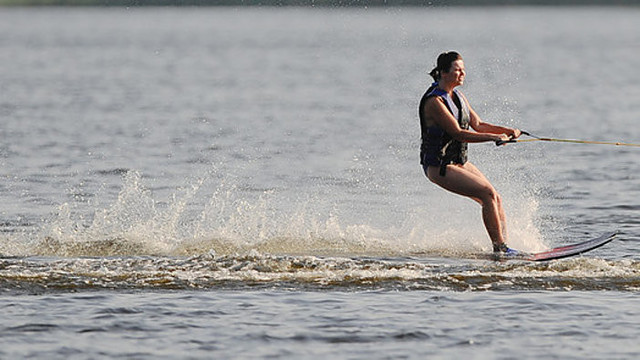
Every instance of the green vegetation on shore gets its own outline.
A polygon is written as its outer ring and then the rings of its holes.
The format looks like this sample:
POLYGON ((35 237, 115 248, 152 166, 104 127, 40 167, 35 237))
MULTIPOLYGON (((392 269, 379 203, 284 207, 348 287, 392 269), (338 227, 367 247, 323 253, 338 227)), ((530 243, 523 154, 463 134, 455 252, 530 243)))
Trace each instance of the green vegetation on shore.
POLYGON ((540 5, 548 6, 555 5, 590 5, 594 6, 629 5, 640 5, 640 0, 506 0, 0 0, 0 6, 281 6, 338 7, 419 6, 473 6, 504 5, 512 6, 523 5, 535 6, 540 5))

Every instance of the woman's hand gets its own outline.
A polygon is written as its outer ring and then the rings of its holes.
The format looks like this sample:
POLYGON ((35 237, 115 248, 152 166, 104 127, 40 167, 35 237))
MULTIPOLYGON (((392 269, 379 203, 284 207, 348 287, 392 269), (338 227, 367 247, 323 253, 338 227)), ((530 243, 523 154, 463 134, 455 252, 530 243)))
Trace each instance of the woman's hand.
POLYGON ((510 139, 515 139, 519 138, 522 134, 521 130, 517 129, 508 129, 507 135, 508 135, 512 138, 510 139))
POLYGON ((515 139, 516 139, 522 135, 522 131, 518 129, 508 128, 504 128, 505 132, 506 133, 500 134, 498 135, 499 139, 494 140, 497 146, 505 145, 507 143, 512 142, 516 142, 515 139))
POLYGON ((495 134, 493 141, 495 142, 497 146, 500 146, 505 144, 509 142, 514 139, 514 137, 504 133, 502 134, 495 134))

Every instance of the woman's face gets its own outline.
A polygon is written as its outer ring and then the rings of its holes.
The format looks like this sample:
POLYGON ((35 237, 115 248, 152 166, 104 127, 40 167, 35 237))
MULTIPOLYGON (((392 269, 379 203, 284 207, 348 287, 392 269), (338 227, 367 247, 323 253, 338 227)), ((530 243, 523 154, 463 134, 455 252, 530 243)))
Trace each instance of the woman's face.
POLYGON ((464 83, 464 79, 466 74, 463 60, 457 60, 452 63, 449 72, 442 73, 441 76, 442 80, 455 86, 459 86, 464 83))

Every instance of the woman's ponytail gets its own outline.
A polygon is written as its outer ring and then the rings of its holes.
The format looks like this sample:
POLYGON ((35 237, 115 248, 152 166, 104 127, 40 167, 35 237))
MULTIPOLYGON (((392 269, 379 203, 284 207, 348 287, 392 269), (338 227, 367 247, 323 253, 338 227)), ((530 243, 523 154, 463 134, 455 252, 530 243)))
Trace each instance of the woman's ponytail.
POLYGON ((450 52, 445 52, 440 54, 437 59, 437 64, 435 68, 429 73, 430 75, 436 82, 439 81, 443 72, 449 72, 451 68, 453 62, 462 59, 461 55, 457 52, 453 51, 448 51, 450 52))

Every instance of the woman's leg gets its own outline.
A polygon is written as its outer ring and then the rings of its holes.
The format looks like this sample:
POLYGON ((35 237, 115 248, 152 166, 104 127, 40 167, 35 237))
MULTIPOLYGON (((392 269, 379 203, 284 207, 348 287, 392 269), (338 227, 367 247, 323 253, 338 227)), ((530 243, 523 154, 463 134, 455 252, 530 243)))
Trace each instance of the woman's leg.
MULTIPOLYGON (((508 235, 506 223, 506 214, 502 203, 502 199, 500 195, 499 195, 496 190, 498 208, 499 218, 500 219, 503 241, 506 242, 508 238, 508 235)), ((488 183, 490 183, 488 179, 484 175, 476 166, 469 162, 468 162, 463 166, 468 169, 472 172, 483 179, 488 183)))
POLYGON ((468 197, 480 203, 482 207, 482 216, 485 227, 491 239, 495 250, 498 246, 506 241, 506 218, 499 195, 495 189, 482 173, 472 163, 468 162, 463 165, 447 165, 446 176, 440 176, 438 166, 430 166, 427 170, 427 176, 431 181, 445 189, 454 193, 468 197))

